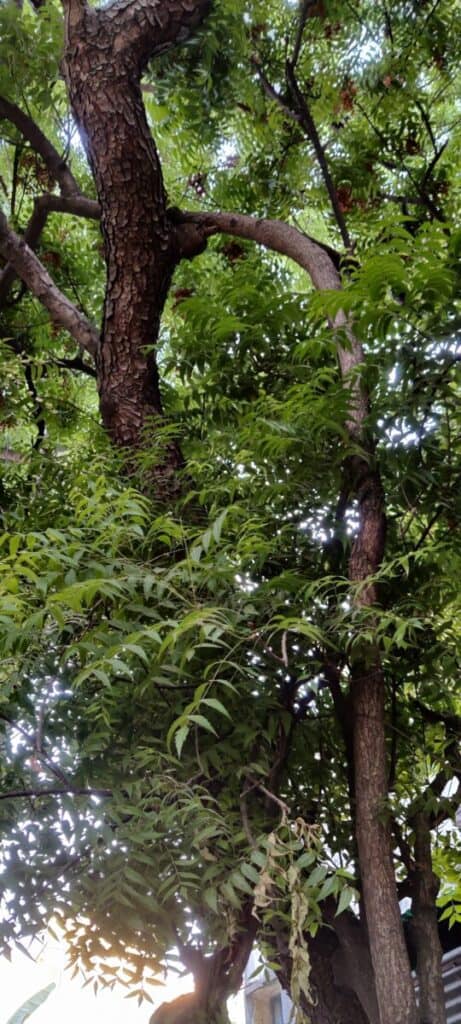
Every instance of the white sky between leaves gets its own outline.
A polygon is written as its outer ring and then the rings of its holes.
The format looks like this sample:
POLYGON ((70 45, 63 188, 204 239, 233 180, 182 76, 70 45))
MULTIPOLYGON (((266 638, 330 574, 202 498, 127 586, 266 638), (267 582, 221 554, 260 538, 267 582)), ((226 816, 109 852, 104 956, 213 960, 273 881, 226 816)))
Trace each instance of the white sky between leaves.
MULTIPOLYGON (((19 952, 13 954, 11 963, 5 958, 0 958, 0 1024, 6 1024, 10 1016, 29 998, 54 981, 56 988, 42 1006, 34 1012, 30 1019, 30 1024, 147 1024, 156 1005, 174 998, 182 992, 191 991, 193 986, 191 977, 178 978, 173 976, 167 977, 164 985, 149 989, 155 1004, 145 1002, 139 1007, 135 998, 126 999, 126 989, 118 987, 111 992, 102 989, 95 994, 91 984, 84 988, 82 979, 78 977, 71 979, 70 972, 64 970, 65 957, 63 948, 56 942, 49 940, 43 948, 36 947, 35 962, 19 952)), ((244 1024, 243 999, 240 994, 230 1002, 230 1011, 233 1024, 244 1024)))

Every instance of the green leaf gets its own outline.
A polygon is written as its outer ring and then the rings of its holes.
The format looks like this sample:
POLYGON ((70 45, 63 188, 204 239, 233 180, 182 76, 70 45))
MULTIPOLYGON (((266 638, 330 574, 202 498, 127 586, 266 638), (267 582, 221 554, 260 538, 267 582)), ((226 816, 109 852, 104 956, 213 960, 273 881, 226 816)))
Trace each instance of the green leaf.
POLYGON ((314 887, 318 886, 322 882, 323 882, 328 872, 328 868, 324 865, 320 864, 315 867, 313 871, 309 875, 305 884, 310 887, 314 887))
POLYGON ((181 757, 181 753, 185 742, 190 731, 190 726, 186 724, 180 727, 175 734, 175 745, 178 757, 181 757))
POLYGON ((9 1018, 6 1024, 23 1024, 31 1015, 36 1010, 45 1002, 56 987, 55 983, 51 983, 31 997, 9 1018))
POLYGON ((355 899, 357 895, 355 890, 348 886, 345 886, 341 891, 338 905, 335 916, 337 916, 346 910, 350 906, 351 902, 355 899))
POLYGON ((222 702, 215 698, 204 698, 201 700, 201 704, 205 704, 210 707, 216 710, 216 711, 230 719, 231 717, 228 710, 222 703, 222 702))
POLYGON ((214 913, 218 914, 219 910, 218 903, 217 890, 214 888, 206 888, 203 893, 203 897, 206 903, 211 909, 214 913))
POLYGON ((216 730, 214 728, 207 718, 200 714, 192 714, 188 716, 188 721, 200 726, 208 731, 214 735, 217 736, 216 730))

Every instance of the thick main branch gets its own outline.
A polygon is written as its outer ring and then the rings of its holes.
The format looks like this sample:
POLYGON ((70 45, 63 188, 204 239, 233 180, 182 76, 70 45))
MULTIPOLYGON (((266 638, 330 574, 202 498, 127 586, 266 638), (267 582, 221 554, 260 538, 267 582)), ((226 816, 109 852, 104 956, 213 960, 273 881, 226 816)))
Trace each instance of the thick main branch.
POLYGON ((110 27, 116 53, 123 59, 129 58, 139 71, 143 70, 149 60, 178 43, 182 43, 199 26, 210 9, 211 0, 116 0, 111 5, 99 12, 110 27))
MULTIPOLYGON (((97 362, 98 385, 102 420, 114 443, 131 450, 142 444, 146 431, 162 423, 163 414, 155 352, 161 315, 175 267, 183 255, 193 255, 180 249, 176 229, 169 217, 159 157, 147 122, 140 86, 141 71, 150 57, 186 36, 206 13, 208 4, 200 0, 121 0, 95 11, 80 0, 66 0, 66 48, 62 65, 72 106, 94 176, 100 208, 107 275, 102 332, 97 362)), ((176 444, 167 445, 157 479, 166 493, 183 459, 176 444)))

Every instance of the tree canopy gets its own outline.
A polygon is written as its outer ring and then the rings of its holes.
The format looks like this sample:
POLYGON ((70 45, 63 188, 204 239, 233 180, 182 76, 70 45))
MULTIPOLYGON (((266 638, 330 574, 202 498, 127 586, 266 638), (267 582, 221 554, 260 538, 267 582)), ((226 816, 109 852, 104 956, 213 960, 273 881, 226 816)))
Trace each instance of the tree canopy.
POLYGON ((461 10, 447 0, 382 2, 204 0, 118 0, 100 9, 77 0, 0 4, 0 106, 1 562, 0 819, 2 832, 0 932, 4 951, 58 920, 75 967, 105 985, 119 978, 142 1000, 147 980, 167 964, 180 963, 194 974, 196 992, 174 1007, 174 1023, 224 1020, 226 996, 238 987, 252 945, 257 940, 305 1019, 317 1024, 444 1024, 439 921, 461 922, 458 835, 452 824, 459 802, 459 474, 460 249, 459 200, 461 10), (421 990, 417 1010, 409 968, 415 961, 421 990), (399 903, 405 896, 412 907, 404 929, 399 903))

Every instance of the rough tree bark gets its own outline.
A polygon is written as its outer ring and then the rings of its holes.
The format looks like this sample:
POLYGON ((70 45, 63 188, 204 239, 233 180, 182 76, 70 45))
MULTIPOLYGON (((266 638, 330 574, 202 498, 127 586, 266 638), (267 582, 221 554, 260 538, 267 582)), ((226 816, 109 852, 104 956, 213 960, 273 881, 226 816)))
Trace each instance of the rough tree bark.
MULTIPOLYGON (((161 422, 163 412, 154 348, 158 338, 160 319, 174 269, 181 257, 193 255, 207 244, 194 228, 185 241, 169 218, 160 162, 147 123, 139 80, 149 58, 176 42, 197 25, 207 10, 208 0, 169 0, 163 3, 146 0, 126 4, 122 0, 102 9, 89 8, 84 0, 71 0, 65 5, 66 45, 62 66, 74 115, 93 171, 100 206, 107 275, 103 322, 96 362, 102 420, 115 444, 130 450, 138 448, 150 423, 161 422)), ((175 485, 176 472, 183 462, 178 446, 170 441, 162 454, 161 466, 166 493, 175 485)), ((160 473, 156 483, 162 488, 160 473)))

